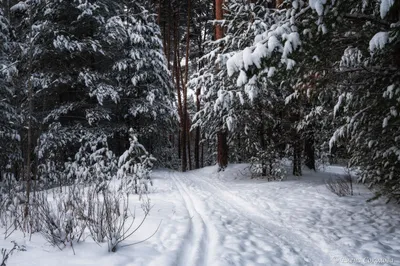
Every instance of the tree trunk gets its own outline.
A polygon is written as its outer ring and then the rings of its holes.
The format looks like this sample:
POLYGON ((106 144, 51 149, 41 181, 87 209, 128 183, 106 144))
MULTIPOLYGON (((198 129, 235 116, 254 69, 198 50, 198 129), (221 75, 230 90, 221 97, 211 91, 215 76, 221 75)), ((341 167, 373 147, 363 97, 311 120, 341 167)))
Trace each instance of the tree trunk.
POLYGON ((195 133, 195 140, 194 155, 195 165, 195 169, 199 169, 200 167, 200 127, 197 127, 195 133))
MULTIPOLYGON (((223 20, 224 18, 224 12, 223 8, 224 0, 215 0, 215 19, 218 20, 223 20)), ((217 24, 215 28, 215 38, 216 40, 220 39, 224 37, 224 31, 221 25, 219 24, 217 24)))
MULTIPOLYGON (((259 130, 260 145, 263 153, 265 152, 266 146, 264 134, 264 125, 261 121, 261 124, 259 130)), ((261 158, 262 170, 262 176, 267 176, 267 167, 266 163, 265 158, 261 158)))
POLYGON ((274 1, 276 2, 276 8, 282 8, 282 6, 280 5, 282 5, 284 0, 278 0, 274 1))
POLYGON ((171 65, 171 37, 172 39, 171 32, 171 16, 168 16, 168 23, 167 34, 166 39, 167 37, 166 44, 167 44, 165 50, 166 48, 166 56, 168 64, 168 68, 170 71, 171 65))
MULTIPOLYGON (((184 108, 182 104, 181 91, 181 75, 180 66, 178 42, 179 42, 178 33, 177 19, 176 17, 174 28, 174 66, 175 80, 175 84, 177 89, 178 105, 178 112, 180 119, 180 125, 181 129, 180 133, 180 144, 182 153, 181 156, 182 160, 181 161, 181 169, 184 173, 187 169, 187 165, 186 142, 186 122, 184 108)), ((185 92, 184 94, 184 100, 185 98, 185 92)))
MULTIPOLYGON (((161 11, 162 7, 161 0, 159 0, 158 3, 158 14, 157 19, 157 23, 161 28, 161 11)), ((164 27, 165 29, 165 24, 164 27)))
POLYGON ((311 170, 316 170, 315 161, 315 153, 314 140, 314 136, 312 135, 308 137, 307 137, 305 141, 305 165, 311 170))
MULTIPOLYGON (((195 160, 195 168, 198 169, 200 168, 200 149, 201 131, 201 127, 197 125, 195 132, 195 145, 194 150, 195 156, 194 154, 195 160)), ((200 112, 201 107, 200 100, 201 89, 197 87, 195 97, 196 95, 196 112, 200 112)), ((201 38, 200 37, 198 44, 198 50, 201 57, 204 53, 202 43, 205 41, 201 38)), ((198 70, 199 70, 204 67, 203 63, 199 61, 198 70)))
MULTIPOLYGON (((183 87, 183 118, 185 122, 184 126, 185 130, 185 133, 182 140, 183 146, 186 151, 185 146, 186 144, 187 146, 188 157, 189 163, 189 169, 191 170, 192 168, 190 150, 190 135, 189 120, 187 108, 187 87, 189 72, 189 63, 190 41, 190 31, 191 9, 191 0, 188 0, 187 3, 188 3, 187 12, 187 21, 186 40, 186 44, 185 67, 185 79, 182 85, 183 87), (187 142, 186 140, 187 137, 187 142)), ((181 170, 184 171, 184 169, 181 170)))
MULTIPOLYGON (((29 66, 27 78, 28 78, 28 122, 27 126, 28 130, 27 135, 28 133, 27 140, 27 150, 26 173, 26 203, 24 213, 24 218, 27 219, 29 212, 30 201, 31 185, 32 176, 31 175, 31 164, 32 160, 31 157, 32 135, 32 126, 33 104, 33 86, 31 78, 32 71, 33 57, 33 43, 32 33, 30 33, 31 37, 30 39, 29 56, 29 66)), ((30 25, 33 25, 32 11, 29 7, 29 21, 30 25)))
POLYGON ((191 127, 190 121, 188 116, 187 118, 186 124, 187 128, 187 148, 188 158, 189 170, 192 170, 192 166, 191 151, 191 142, 190 125, 191 127))
POLYGON ((178 141, 178 157, 180 160, 182 156, 181 155, 181 137, 180 130, 178 130, 178 139, 177 137, 178 141))
POLYGON ((300 176, 302 175, 301 162, 301 147, 300 142, 299 140, 295 140, 293 144, 293 175, 296 176, 300 176))
POLYGON ((26 172, 26 203, 24 215, 25 219, 28 217, 29 213, 30 196, 31 188, 31 178, 32 180, 31 171, 31 157, 32 135, 32 122, 33 102, 32 104, 33 98, 33 94, 32 90, 33 90, 32 86, 31 81, 28 81, 28 91, 29 89, 28 96, 29 107, 28 116, 28 130, 27 135, 28 133, 27 139, 28 137, 27 144, 27 151, 26 172))
MULTIPOLYGON (((223 20, 223 4, 224 0, 215 0, 215 16, 216 20, 223 20)), ((217 24, 215 30, 216 40, 223 38, 224 33, 221 25, 217 24)))
MULTIPOLYGON (((196 126, 195 137, 195 141, 194 146, 195 144, 194 150, 195 168, 196 169, 200 168, 200 136, 201 132, 200 127, 199 125, 197 128, 196 126)), ((200 93, 200 89, 197 89, 196 92, 196 108, 198 113, 200 110, 200 103, 199 99, 200 93)))
POLYGON ((217 133, 218 148, 217 155, 217 161, 219 166, 219 170, 224 170, 228 164, 228 153, 227 136, 227 132, 223 130, 222 130, 217 133))
POLYGON ((237 137, 238 145, 237 143, 238 147, 237 146, 239 153, 238 163, 242 163, 243 153, 242 149, 241 136, 239 131, 237 137))
MULTIPOLYGON (((227 134, 226 130, 222 129, 220 129, 220 130, 217 134, 217 160, 220 170, 221 170, 225 169, 228 163, 228 151, 227 138, 227 134)), ((224 0, 215 0, 215 16, 216 20, 223 20, 223 4, 224 0)), ((216 36, 216 40, 223 38, 224 33, 223 31, 223 27, 217 23, 215 32, 216 36)))
POLYGON ((202 169, 204 166, 204 143, 201 143, 201 153, 200 158, 201 156, 200 160, 202 169))

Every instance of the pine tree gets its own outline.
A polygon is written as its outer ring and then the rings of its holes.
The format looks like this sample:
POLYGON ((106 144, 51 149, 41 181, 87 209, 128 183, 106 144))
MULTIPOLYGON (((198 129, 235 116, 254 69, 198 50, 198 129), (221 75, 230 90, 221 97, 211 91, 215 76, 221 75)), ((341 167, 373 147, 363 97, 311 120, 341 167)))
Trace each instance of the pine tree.
POLYGON ((1 148, 0 155, 0 180, 14 178, 13 176, 16 166, 21 160, 21 155, 19 147, 20 137, 19 129, 20 124, 19 115, 16 106, 16 102, 14 96, 16 95, 13 80, 17 72, 12 56, 12 44, 10 38, 11 34, 9 24, 3 13, 3 11, 0 7, 0 144, 1 148))
MULTIPOLYGON (((386 195, 390 198, 398 199, 398 177, 397 120, 397 74, 398 35, 397 22, 399 21, 397 1, 323 1, 315 0, 308 3, 300 1, 285 1, 282 5, 283 11, 272 12, 273 23, 266 31, 254 37, 254 43, 233 53, 226 64, 229 74, 248 86, 251 80, 247 74, 255 75, 255 81, 259 82, 266 76, 268 87, 278 84, 286 105, 283 116, 288 125, 286 132, 292 133, 290 138, 310 142, 318 124, 324 125, 328 132, 320 131, 316 139, 322 143, 337 124, 344 123, 337 128, 330 142, 331 148, 337 142, 346 144, 350 158, 350 165, 361 168, 361 181, 380 187, 378 195, 386 195), (273 74, 267 75, 271 67, 275 70, 273 74), (336 117, 334 123, 329 126, 332 117, 336 117)), ((292 143, 294 148, 294 174, 300 174, 301 164, 298 160, 303 144, 296 141, 292 143)), ((307 151, 311 158, 313 152, 307 151)))
POLYGON ((341 80, 338 84, 333 115, 343 124, 337 128, 330 141, 332 149, 336 143, 345 142, 351 157, 349 164, 361 170, 359 180, 379 189, 375 197, 385 196, 400 203, 400 183, 398 178, 400 169, 399 144, 399 124, 398 111, 400 107, 399 102, 399 56, 399 1, 369 1, 361 4, 357 1, 341 1, 336 4, 336 8, 340 11, 350 27, 333 31, 346 40, 360 39, 354 46, 345 48, 341 57, 338 61, 339 66, 334 76, 341 80), (351 31, 361 26, 363 30, 356 33, 351 31))
POLYGON ((176 115, 174 110, 171 78, 163 50, 159 27, 156 23, 154 15, 144 8, 140 2, 122 1, 119 8, 125 12, 109 19, 107 23, 107 41, 112 48, 111 52, 114 62, 112 67, 113 71, 111 78, 116 80, 119 91, 119 100, 113 111, 116 115, 119 126, 123 128, 123 133, 126 137, 129 127, 134 129, 142 143, 147 144, 148 149, 152 150, 161 155, 163 149, 169 145, 165 132, 171 131, 176 115))
POLYGON ((150 176, 151 170, 153 166, 153 163, 155 160, 138 141, 133 129, 130 129, 129 133, 130 135, 129 142, 130 140, 130 146, 120 157, 118 161, 118 170, 117 177, 123 180, 121 184, 121 189, 127 192, 133 191, 137 194, 141 195, 149 191, 149 187, 152 183, 150 176))
MULTIPOLYGON (((82 133, 94 137, 88 143, 105 136, 112 152, 118 156, 125 151, 129 127, 134 128, 143 143, 152 149, 162 150, 162 146, 168 144, 168 138, 163 134, 171 128, 174 117, 172 99, 170 77, 162 51, 159 28, 155 23, 153 15, 137 2, 100 0, 91 2, 73 1, 24 1, 12 8, 20 23, 16 26, 22 49, 19 67, 26 87, 32 86, 32 101, 26 101, 23 106, 27 111, 30 102, 32 103, 33 121, 37 121, 32 137, 39 139, 36 160, 41 169, 40 174, 56 173, 67 182, 64 162, 77 163, 76 156, 85 149, 86 141, 82 141, 82 133), (54 137, 55 129, 63 133, 54 137), (53 145, 45 144, 49 139, 53 145)), ((105 144, 104 139, 98 148, 103 149, 105 144)))
MULTIPOLYGON (((238 153, 239 145, 235 139, 242 135, 260 144, 257 149, 255 146, 253 151, 247 150, 249 155, 242 156, 241 159, 249 159, 267 145, 266 141, 272 139, 266 137, 267 130, 263 130, 265 122, 269 124, 277 122, 266 120, 271 117, 268 107, 272 107, 279 91, 274 83, 267 89, 265 80, 257 80, 258 75, 253 75, 247 67, 241 71, 238 77, 234 76, 235 69, 226 67, 226 63, 236 68, 233 62, 239 57, 234 55, 238 50, 243 49, 252 44, 254 38, 267 30, 275 18, 271 14, 268 2, 252 3, 240 1, 229 1, 226 6, 227 10, 224 24, 225 28, 225 37, 208 44, 209 53, 203 57, 205 63, 203 68, 192 77, 191 84, 193 88, 202 87, 202 110, 196 114, 196 125, 205 128, 207 138, 212 138, 219 130, 229 132, 231 143, 231 157, 235 158, 238 153)), ((274 67, 260 74, 274 74, 274 67)))

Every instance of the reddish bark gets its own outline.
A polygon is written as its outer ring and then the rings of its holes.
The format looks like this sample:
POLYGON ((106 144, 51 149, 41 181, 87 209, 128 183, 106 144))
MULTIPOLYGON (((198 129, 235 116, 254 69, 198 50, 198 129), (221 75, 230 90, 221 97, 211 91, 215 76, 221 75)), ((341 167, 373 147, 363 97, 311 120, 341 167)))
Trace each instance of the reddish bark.
MULTIPOLYGON (((218 20, 223 20, 223 4, 224 0, 215 0, 215 19, 218 20)), ((223 38, 224 33, 223 31, 223 27, 219 24, 217 25, 216 26, 216 31, 215 35, 216 39, 220 39, 223 38)))
MULTIPOLYGON (((225 130, 221 129, 220 130, 217 134, 217 162, 220 168, 221 169, 227 168, 226 167, 228 163, 228 152, 227 137, 227 133, 225 130)), ((223 6, 224 0, 215 0, 215 12, 216 20, 223 20, 224 11, 223 10, 223 6)), ((219 24, 217 25, 216 26, 216 39, 220 39, 224 37, 223 27, 219 24)))

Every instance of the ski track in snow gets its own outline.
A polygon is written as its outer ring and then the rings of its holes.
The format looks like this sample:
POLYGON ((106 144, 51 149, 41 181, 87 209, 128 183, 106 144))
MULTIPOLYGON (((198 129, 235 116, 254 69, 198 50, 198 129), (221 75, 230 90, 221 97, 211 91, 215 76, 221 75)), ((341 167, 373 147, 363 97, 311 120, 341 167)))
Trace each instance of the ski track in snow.
POLYGON ((213 180, 206 178, 206 181, 190 173, 175 173, 170 176, 176 184, 185 202, 189 212, 193 217, 193 239, 191 235, 184 244, 186 248, 182 249, 181 259, 186 256, 178 265, 329 265, 331 259, 314 244, 288 230, 270 222, 268 217, 261 214, 244 201, 230 194, 219 184, 213 180), (206 225, 203 217, 208 217, 208 225, 212 224, 217 227, 222 236, 218 238, 217 234, 207 234, 206 225), (217 247, 220 258, 210 257, 211 250, 215 250, 217 247), (208 208, 197 208, 193 205, 194 201, 197 206, 204 205, 208 208), (203 228, 199 230, 200 225, 195 220, 201 220, 203 228), (199 231, 205 233, 204 237, 198 236, 199 231), (203 256, 203 260, 195 260, 203 256), (201 247, 199 247, 199 241, 201 241, 201 247), (200 250, 201 254, 195 254, 200 250), (215 243, 207 247, 211 243, 215 243))
POLYGON ((179 265, 183 266, 190 265, 196 266, 199 265, 210 265, 208 259, 207 259, 212 250, 210 250, 209 235, 209 231, 210 231, 208 223, 205 222, 202 215, 198 210, 197 203, 190 194, 184 184, 172 173, 171 178, 174 182, 178 191, 182 198, 186 207, 189 217, 190 223, 185 240, 182 244, 181 250, 177 253, 177 260, 174 265, 179 265))

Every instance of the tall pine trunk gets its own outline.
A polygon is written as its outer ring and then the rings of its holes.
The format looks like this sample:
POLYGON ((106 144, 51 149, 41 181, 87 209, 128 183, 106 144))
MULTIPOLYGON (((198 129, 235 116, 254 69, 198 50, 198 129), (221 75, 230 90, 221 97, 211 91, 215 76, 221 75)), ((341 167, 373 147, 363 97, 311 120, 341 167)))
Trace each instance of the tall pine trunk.
MULTIPOLYGON (((200 136, 201 132, 200 127, 201 126, 196 127, 195 136, 194 151, 195 169, 201 168, 200 167, 200 136)), ((199 112, 200 110, 200 98, 199 100, 200 93, 200 89, 197 89, 196 92, 196 111, 199 112)))
MULTIPOLYGON (((223 129, 219 129, 221 130, 217 133, 217 162, 219 166, 220 170, 221 170, 225 169, 228 164, 228 154, 227 135, 227 131, 223 129)), ((216 0, 215 3, 215 16, 216 20, 223 20, 223 4, 224 0, 216 0)), ((216 38, 216 40, 223 38, 224 35, 223 28, 219 23, 218 25, 217 23, 215 32, 216 38)))
POLYGON ((187 142, 185 141, 186 139, 182 139, 182 143, 184 143, 187 145, 187 149, 189 166, 189 170, 193 169, 192 168, 191 158, 190 141, 190 126, 189 121, 190 119, 188 115, 187 100, 187 88, 189 72, 189 63, 190 41, 190 32, 191 10, 191 0, 188 0, 187 3, 188 4, 187 9, 187 20, 186 41, 186 45, 185 66, 185 79, 183 85, 183 94, 184 104, 183 108, 184 115, 183 113, 183 118, 185 121, 185 136, 183 137, 187 138, 187 142))
MULTIPOLYGON (((215 16, 216 20, 223 20, 223 4, 224 0, 215 0, 215 16)), ((215 30, 216 41, 217 40, 223 38, 224 35, 223 28, 221 25, 217 24, 215 30)))
MULTIPOLYGON (((31 173, 32 171, 31 167, 32 161, 31 155, 32 149, 31 151, 33 141, 32 140, 33 134, 32 130, 33 100, 33 91, 32 76, 31 78, 32 72, 33 57, 34 43, 34 39, 31 32, 30 34, 31 36, 30 38, 28 74, 27 76, 28 80, 27 79, 28 99, 28 104, 27 139, 27 146, 26 173, 25 178, 26 176, 26 203, 24 213, 24 217, 26 220, 29 214, 30 201, 31 185, 32 177, 31 173)), ((33 21, 32 6, 29 9, 29 21, 30 25, 33 25, 33 21)))
POLYGON ((187 164, 186 141, 186 121, 184 113, 184 109, 181 96, 181 77, 179 53, 179 46, 178 48, 179 38, 177 20, 179 17, 179 11, 177 16, 175 16, 174 25, 174 68, 175 84, 177 89, 178 105, 178 112, 180 119, 180 145, 179 149, 181 152, 181 169, 184 173, 187 168, 187 164))

